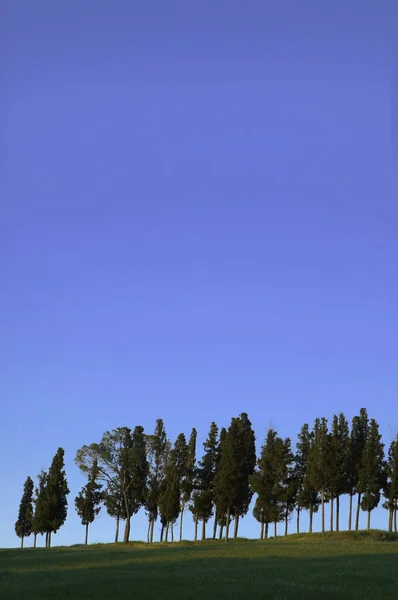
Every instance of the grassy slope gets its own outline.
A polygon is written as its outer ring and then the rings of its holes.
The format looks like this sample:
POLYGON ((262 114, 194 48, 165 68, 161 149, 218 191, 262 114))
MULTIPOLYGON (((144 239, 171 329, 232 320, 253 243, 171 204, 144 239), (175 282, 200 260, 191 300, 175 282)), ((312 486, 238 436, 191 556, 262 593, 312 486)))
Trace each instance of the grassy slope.
POLYGON ((218 542, 192 543, 147 546, 147 544, 78 546, 67 548, 12 550, 0 550, 0 598, 7 600, 88 599, 109 600, 169 598, 177 599, 222 598, 318 599, 350 598, 396 600, 398 596, 398 543, 383 541, 377 532, 369 536, 361 535, 355 539, 344 534, 327 535, 323 540, 319 535, 290 536, 286 539, 270 540, 263 542, 239 540, 226 545, 218 542))

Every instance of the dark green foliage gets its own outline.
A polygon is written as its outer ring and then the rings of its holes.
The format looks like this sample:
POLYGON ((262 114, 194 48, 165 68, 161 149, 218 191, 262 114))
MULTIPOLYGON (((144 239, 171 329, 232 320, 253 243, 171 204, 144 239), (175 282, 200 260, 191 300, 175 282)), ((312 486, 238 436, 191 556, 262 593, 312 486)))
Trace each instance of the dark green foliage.
POLYGON ((24 489, 19 508, 18 519, 15 524, 15 531, 18 537, 21 538, 21 546, 23 548, 24 538, 30 536, 32 532, 33 516, 33 494, 34 484, 32 479, 28 476, 24 484, 24 489))
POLYGON ((250 421, 246 413, 241 413, 238 419, 239 428, 238 445, 239 458, 238 465, 236 496, 235 502, 234 513, 236 526, 235 527, 234 537, 237 538, 238 528, 238 518, 247 515, 253 495, 249 482, 249 478, 254 472, 256 460, 255 435, 250 421))
POLYGON ((325 495, 327 490, 330 464, 329 453, 329 440, 327 423, 327 419, 323 418, 321 419, 317 418, 314 423, 313 434, 308 456, 308 480, 311 487, 321 496, 322 516, 322 533, 325 533, 325 515, 324 511, 325 495))
POLYGON ((106 490, 102 491, 102 499, 106 509, 108 515, 115 519, 116 519, 116 524, 115 543, 117 543, 119 538, 119 528, 120 520, 125 520, 125 515, 124 500, 123 495, 118 487, 115 487, 112 483, 108 481, 106 490))
POLYGON ((124 427, 118 428, 110 432, 105 432, 99 444, 94 443, 89 446, 83 446, 77 453, 75 461, 83 473, 88 473, 91 469, 95 460, 97 461, 100 480, 110 484, 112 492, 117 490, 122 496, 124 503, 124 517, 126 522, 124 536, 124 543, 129 542, 131 516, 136 513, 146 500, 148 472, 149 468, 146 452, 146 439, 142 426, 137 426, 132 434, 131 429, 124 427))
POLYGON ((311 483, 308 466, 310 453, 310 448, 313 440, 314 434, 309 428, 308 424, 304 424, 298 436, 298 442, 296 446, 296 464, 295 473, 297 484, 297 533, 299 533, 300 525, 300 511, 304 509, 309 511, 309 528, 311 534, 312 532, 313 514, 317 512, 319 507, 320 501, 319 495, 317 491, 311 483))
POLYGON ((225 541, 228 542, 230 516, 233 515, 237 506, 238 490, 240 480, 239 467, 241 463, 240 448, 240 434, 241 428, 237 418, 232 418, 231 423, 220 446, 221 455, 218 464, 218 468, 214 480, 214 496, 218 517, 222 522, 226 521, 226 532, 225 541))
POLYGON ((164 477, 165 466, 166 458, 170 450, 170 443, 167 439, 167 436, 163 421, 162 419, 157 419, 155 431, 153 435, 147 436, 147 447, 149 467, 149 472, 146 497, 145 506, 149 521, 148 541, 152 544, 153 540, 154 524, 158 516, 158 507, 160 491, 160 487, 164 477))
POLYGON ((386 502, 382 505, 389 511, 388 530, 392 534, 394 523, 396 531, 398 502, 398 436, 391 442, 388 453, 388 460, 386 466, 386 479, 384 487, 384 494, 386 498, 386 502))
POLYGON ((216 473, 218 458, 218 428, 215 422, 211 422, 209 433, 203 445, 204 449, 204 454, 196 470, 194 484, 194 490, 191 510, 195 517, 203 522, 202 537, 205 538, 205 523, 209 520, 213 513, 214 497, 214 480, 216 473))
POLYGON ((75 499, 75 507, 83 525, 86 526, 86 534, 85 543, 88 544, 88 526, 93 522, 100 512, 101 508, 100 506, 103 496, 101 492, 102 486, 97 480, 99 474, 97 461, 94 461, 93 467, 89 475, 87 484, 83 488, 75 499))
POLYGON ((349 455, 350 445, 349 428, 348 423, 343 413, 333 416, 331 432, 329 436, 329 458, 327 491, 331 505, 331 530, 333 530, 333 502, 336 498, 336 530, 339 531, 339 501, 340 495, 349 492, 349 487, 347 475, 349 466, 349 455))
POLYGON ((46 483, 45 492, 47 508, 47 513, 46 517, 48 538, 48 546, 51 542, 51 533, 56 533, 66 520, 67 514, 67 497, 69 493, 64 466, 64 450, 60 447, 54 457, 47 476, 46 483))
POLYGON ((165 466, 165 476, 160 486, 159 505, 159 510, 162 522, 166 527, 166 541, 168 541, 168 536, 169 528, 172 527, 178 518, 180 511, 180 500, 181 494, 179 472, 177 462, 178 461, 176 453, 172 450, 170 453, 165 466))
MULTIPOLYGON (((275 534, 276 536, 276 524, 281 521, 285 520, 288 516, 289 486, 289 478, 292 472, 291 470, 293 458, 291 447, 290 438, 284 440, 278 436, 276 430, 270 429, 267 434, 265 441, 261 449, 260 456, 257 462, 257 467, 253 474, 249 477, 252 492, 258 495, 256 512, 257 516, 263 515, 264 519, 264 523, 274 523, 275 534)), ((292 507, 295 501, 292 498, 292 507)))
POLYGON ((46 491, 47 479, 47 473, 42 470, 38 477, 39 481, 39 486, 35 490, 35 494, 34 503, 35 507, 32 524, 32 532, 35 537, 35 546, 36 544, 36 536, 39 534, 44 534, 48 529, 48 515, 46 491))
POLYGON ((347 489, 350 496, 349 521, 349 530, 351 530, 352 524, 352 498, 355 493, 358 494, 358 500, 356 516, 355 529, 358 530, 359 526, 359 516, 361 497, 361 492, 359 484, 359 474, 362 468, 362 463, 363 451, 366 443, 369 424, 368 414, 365 408, 360 408, 360 415, 353 417, 350 437, 349 452, 347 468, 347 489))
POLYGON ((180 483, 181 498, 180 533, 180 541, 182 541, 183 533, 183 518, 185 507, 190 501, 191 499, 194 487, 194 480, 196 464, 196 449, 197 431, 193 427, 187 447, 185 468, 183 476, 180 483))
POLYGON ((362 467, 359 473, 359 489, 362 495, 361 508, 368 513, 367 529, 370 530, 370 519, 371 511, 377 507, 380 501, 381 491, 385 484, 386 480, 386 474, 384 452, 384 445, 381 441, 381 436, 377 422, 372 418, 369 425, 367 438, 363 452, 362 459, 362 467))

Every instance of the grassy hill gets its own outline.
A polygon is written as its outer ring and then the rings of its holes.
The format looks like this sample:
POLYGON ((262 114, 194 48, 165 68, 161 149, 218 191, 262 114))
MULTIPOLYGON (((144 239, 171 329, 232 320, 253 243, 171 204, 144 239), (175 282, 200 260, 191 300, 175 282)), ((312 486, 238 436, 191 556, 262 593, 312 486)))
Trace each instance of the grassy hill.
POLYGON ((142 543, 63 547, 48 549, 0 550, 0 598, 5 600, 90 599, 100 600, 149 599, 210 599, 265 598, 277 600, 328 599, 346 598, 396 600, 398 596, 398 543, 381 532, 360 533, 355 534, 297 535, 267 541, 241 540, 231 541, 228 545, 218 542, 162 544, 149 545, 142 543))

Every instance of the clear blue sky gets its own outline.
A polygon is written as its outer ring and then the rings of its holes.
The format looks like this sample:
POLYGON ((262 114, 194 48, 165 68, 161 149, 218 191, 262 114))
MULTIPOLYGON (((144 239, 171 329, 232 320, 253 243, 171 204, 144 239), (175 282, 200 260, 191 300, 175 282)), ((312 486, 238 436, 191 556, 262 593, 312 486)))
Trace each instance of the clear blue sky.
MULTIPOLYGON (((71 490, 69 518, 53 543, 66 545, 84 540, 73 500, 84 481, 73 461, 78 447, 99 440, 104 431, 119 426, 141 424, 151 433, 157 418, 163 417, 171 438, 196 426, 201 444, 212 420, 225 427, 232 417, 245 410, 253 422, 260 445, 270 424, 295 440, 302 423, 343 410, 350 419, 364 405, 380 423, 387 445, 398 428, 397 394, 398 207, 392 193, 390 38, 382 2, 220 2, 38 2, 7 0, 1 7, 1 152, 0 156, 1 234, 0 354, 1 436, 0 547, 18 545, 13 528, 25 478, 47 468, 58 446, 65 447, 67 475, 71 490)), ((91 541, 112 541, 115 523, 104 515, 92 526, 91 541)), ((132 538, 146 538, 146 517, 140 514, 132 521, 132 538)), ((251 515, 242 522, 241 535, 257 536, 259 527, 251 515)), ((373 517, 374 526, 387 526, 387 515, 380 509, 373 517)), ((189 514, 185 533, 192 534, 189 514)), ((343 506, 342 526, 348 518, 343 506)))

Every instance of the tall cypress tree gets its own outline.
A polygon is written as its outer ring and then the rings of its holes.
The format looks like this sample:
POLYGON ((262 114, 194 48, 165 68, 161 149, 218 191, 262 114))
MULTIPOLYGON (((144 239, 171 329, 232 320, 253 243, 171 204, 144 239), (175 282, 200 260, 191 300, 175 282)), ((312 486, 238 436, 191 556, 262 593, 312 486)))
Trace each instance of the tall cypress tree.
POLYGON ((164 476, 166 456, 170 450, 170 443, 167 438, 165 427, 162 419, 157 419, 155 431, 153 435, 147 436, 147 441, 149 461, 149 472, 146 501, 145 506, 149 521, 148 542, 153 543, 154 525, 158 516, 158 507, 160 488, 164 476))
POLYGON ((253 474, 249 478, 252 491, 258 495, 256 512, 257 516, 261 516, 263 523, 274 523, 274 536, 277 537, 277 523, 284 520, 286 516, 286 508, 284 505, 286 487, 286 483, 288 476, 288 466, 291 462, 292 458, 292 453, 288 457, 290 446, 290 439, 282 440, 274 429, 270 429, 267 434, 265 441, 261 449, 260 456, 257 461, 257 467, 253 474))
POLYGON ((180 526, 180 541, 182 541, 183 535, 183 518, 185 507, 190 501, 192 496, 194 485, 194 478, 196 462, 196 448, 197 432, 194 427, 191 432, 190 438, 188 443, 186 459, 185 472, 184 476, 181 482, 181 503, 180 526))
POLYGON ((51 534, 56 533, 66 520, 67 514, 67 496, 69 493, 64 466, 64 452, 63 448, 58 448, 51 465, 48 473, 47 482, 45 493, 47 502, 48 513, 47 530, 47 546, 51 547, 51 534))
POLYGON ((240 434, 241 428, 237 418, 232 418, 231 422, 222 445, 219 467, 216 473, 214 481, 214 494, 217 510, 221 523, 225 525, 225 541, 227 544, 229 537, 229 528, 231 515, 233 515, 237 504, 237 490, 240 483, 239 474, 239 467, 241 459, 240 454, 240 434))
POLYGON ((24 545, 24 538, 30 536, 32 532, 33 514, 33 494, 34 484, 32 479, 28 476, 24 484, 24 489, 19 509, 18 518, 15 524, 15 530, 18 537, 21 538, 21 549, 24 545))
POLYGON ((88 533, 89 525, 93 522, 100 512, 101 508, 100 504, 103 497, 101 491, 102 485, 98 483, 97 479, 99 474, 97 461, 95 461, 92 469, 89 475, 87 484, 84 486, 75 499, 75 506, 82 523, 85 527, 85 545, 88 545, 88 533))
POLYGON ((381 436, 377 422, 372 418, 369 425, 367 438, 362 457, 362 467, 359 476, 359 488, 362 494, 361 509, 367 512, 367 529, 370 530, 371 511, 375 509, 379 503, 381 495, 381 490, 385 483, 385 472, 384 445, 381 441, 381 436))
POLYGON ((347 467, 347 487, 349 495, 349 513, 348 528, 350 532, 352 528, 352 509, 353 497, 356 493, 358 497, 357 504, 355 526, 356 531, 359 527, 359 519, 361 499, 361 491, 359 487, 359 474, 362 468, 362 460, 363 452, 366 442, 369 423, 368 414, 365 408, 361 408, 359 414, 353 418, 352 423, 350 437, 348 462, 347 467))
POLYGON ((214 486, 218 457, 218 428, 215 422, 211 422, 209 433, 203 445, 204 449, 204 453, 202 458, 199 462, 196 472, 194 487, 192 512, 197 519, 202 521, 202 540, 206 539, 206 524, 212 515, 215 496, 214 486))
POLYGON ((321 496, 322 520, 322 535, 325 531, 325 514, 324 507, 329 475, 328 470, 330 465, 329 456, 329 441, 327 419, 323 418, 321 419, 317 418, 314 424, 313 435, 309 452, 308 463, 308 475, 310 484, 321 496))
POLYGON ((281 480, 280 484, 281 488, 280 497, 282 511, 285 523, 285 537, 288 533, 288 524, 290 516, 295 507, 298 490, 298 482, 295 469, 294 458, 291 448, 291 442, 290 438, 286 438, 283 442, 281 449, 281 480))
POLYGON ((247 514, 249 509, 253 494, 249 484, 249 479, 255 470, 256 460, 255 435, 250 421, 246 412, 241 414, 238 418, 239 430, 239 439, 238 443, 240 448, 238 465, 237 466, 238 472, 237 474, 238 478, 236 492, 236 497, 234 515, 235 520, 234 533, 234 539, 238 534, 239 519, 247 514))
POLYGON ((296 445, 295 465, 296 465, 295 469, 297 485, 297 496, 296 500, 297 510, 297 533, 300 533, 300 516, 301 510, 308 507, 304 501, 304 489, 307 472, 308 455, 311 442, 311 433, 307 423, 302 426, 298 436, 298 441, 296 445))
POLYGON ((395 439, 391 443, 388 452, 388 460, 386 466, 386 481, 384 487, 384 493, 386 501, 382 506, 387 509, 389 513, 388 528, 389 533, 392 533, 394 524, 395 526, 395 533, 397 528, 396 517, 398 505, 398 434, 395 439))
POLYGON ((180 484, 180 479, 177 465, 178 463, 178 458, 173 448, 168 457, 165 467, 165 476, 161 484, 159 499, 159 510, 162 522, 162 523, 166 528, 166 543, 168 540, 168 534, 171 527, 172 540, 173 542, 173 526, 178 518, 180 510, 180 499, 181 495, 180 484))
MULTIPOLYGON (((34 513, 32 523, 32 532, 34 535, 34 548, 36 548, 37 539, 37 535, 42 534, 48 531, 48 504, 46 494, 47 479, 48 475, 43 469, 38 476, 39 484, 35 490, 34 507, 34 513)), ((48 535, 47 533, 46 544, 47 546, 47 542, 48 535)))
POLYGON ((129 541, 130 534, 131 520, 132 516, 136 514, 142 506, 144 506, 147 494, 147 487, 149 471, 149 466, 147 458, 146 438, 144 434, 144 428, 141 426, 136 426, 131 437, 131 448, 128 453, 126 470, 128 481, 128 489, 126 493, 128 506, 128 514, 126 520, 124 539, 125 543, 129 541))

